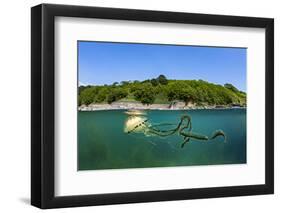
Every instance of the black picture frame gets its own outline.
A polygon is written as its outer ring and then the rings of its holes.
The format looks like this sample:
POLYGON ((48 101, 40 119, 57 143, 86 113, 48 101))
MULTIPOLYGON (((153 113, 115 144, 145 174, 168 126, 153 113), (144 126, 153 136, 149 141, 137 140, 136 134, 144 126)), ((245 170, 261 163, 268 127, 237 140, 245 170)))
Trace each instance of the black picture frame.
POLYGON ((220 197, 270 194, 274 193, 274 20, 270 18, 263 18, 217 15, 172 12, 108 8, 96 7, 74 6, 46 4, 42 4, 31 8, 31 204, 42 209, 51 208, 84 206, 129 203, 162 201, 205 198, 215 198, 220 197), (266 114, 265 159, 265 184, 257 185, 233 186, 206 188, 153 191, 121 193, 63 196, 57 197, 54 194, 55 185, 54 154, 55 113, 54 108, 55 101, 54 68, 55 51, 54 42, 54 21, 57 16, 109 19, 154 22, 191 24, 244 27, 260 28, 264 28, 266 33, 265 64, 266 105, 265 116, 266 114))

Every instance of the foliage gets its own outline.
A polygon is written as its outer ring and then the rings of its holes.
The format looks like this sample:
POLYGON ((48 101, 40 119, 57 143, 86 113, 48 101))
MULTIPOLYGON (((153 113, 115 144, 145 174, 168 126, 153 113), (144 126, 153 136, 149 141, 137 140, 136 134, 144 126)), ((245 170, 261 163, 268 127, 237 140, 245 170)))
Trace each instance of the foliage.
POLYGON ((159 77, 157 79, 159 83, 163 85, 167 85, 168 83, 168 82, 167 78, 163 75, 159 75, 159 77))
POLYGON ((159 83, 160 82, 156 79, 154 78, 150 80, 150 81, 153 86, 157 86, 159 83))
POLYGON ((153 87, 150 83, 147 83, 141 87, 136 88, 133 94, 137 100, 144 104, 151 104, 153 103, 155 99, 155 95, 153 87))
POLYGON ((89 105, 90 104, 94 102, 95 102, 95 97, 97 93, 98 88, 96 87, 89 87, 84 89, 83 89, 80 94, 79 97, 80 95, 80 100, 81 104, 89 105))
POLYGON ((227 83, 223 85, 225 86, 224 87, 236 93, 240 91, 232 85, 233 84, 227 83))
POLYGON ((92 103, 108 103, 110 104, 121 99, 125 101, 128 99, 138 101, 144 104, 161 103, 165 103, 175 101, 183 101, 186 105, 190 102, 200 105, 226 105, 233 104, 246 105, 246 92, 240 91, 231 84, 227 82, 224 86, 211 83, 201 80, 169 80, 164 75, 160 75, 156 78, 150 79, 143 81, 129 81, 115 82, 111 85, 95 86, 79 86, 79 95, 78 99, 79 105, 88 105, 92 103))
POLYGON ((116 88, 109 90, 109 92, 107 98, 107 102, 110 104, 111 103, 119 100, 126 97, 128 94, 128 92, 122 88, 116 88))

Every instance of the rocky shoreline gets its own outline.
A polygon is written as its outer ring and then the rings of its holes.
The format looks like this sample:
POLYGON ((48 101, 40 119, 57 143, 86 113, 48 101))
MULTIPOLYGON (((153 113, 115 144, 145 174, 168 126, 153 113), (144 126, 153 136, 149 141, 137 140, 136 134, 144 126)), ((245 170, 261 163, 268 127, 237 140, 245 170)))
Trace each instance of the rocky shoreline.
POLYGON ((190 104, 190 103, 186 105, 184 102, 178 102, 171 104, 158 104, 144 105, 140 103, 136 102, 115 102, 111 104, 104 103, 100 104, 91 104, 87 106, 86 105, 82 105, 78 107, 79 112, 80 111, 89 111, 110 110, 118 110, 122 109, 129 110, 184 110, 203 109, 222 109, 241 108, 245 108, 244 106, 236 105, 202 105, 190 104))

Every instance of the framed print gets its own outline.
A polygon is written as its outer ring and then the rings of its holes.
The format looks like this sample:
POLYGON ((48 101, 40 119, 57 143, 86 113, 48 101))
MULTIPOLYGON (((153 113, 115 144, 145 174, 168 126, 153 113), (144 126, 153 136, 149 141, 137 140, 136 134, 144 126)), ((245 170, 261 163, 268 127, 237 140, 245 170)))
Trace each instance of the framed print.
POLYGON ((31 8, 31 84, 32 129, 31 146, 31 204, 40 208, 51 208, 191 199, 268 194, 274 193, 274 20, 269 18, 243 17, 171 12, 44 4, 31 8))

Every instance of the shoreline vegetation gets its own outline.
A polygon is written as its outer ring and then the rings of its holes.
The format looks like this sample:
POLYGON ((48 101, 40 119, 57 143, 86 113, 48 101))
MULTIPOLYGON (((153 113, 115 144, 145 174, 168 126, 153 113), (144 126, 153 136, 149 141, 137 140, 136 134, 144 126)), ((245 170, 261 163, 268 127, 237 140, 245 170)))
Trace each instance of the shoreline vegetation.
POLYGON ((218 109, 241 108, 246 108, 246 93, 239 90, 231 84, 227 83, 223 85, 214 84, 201 80, 174 80, 168 79, 163 75, 159 75, 157 78, 145 80, 146 81, 129 81, 115 82, 110 85, 104 85, 100 86, 92 85, 85 86, 81 85, 79 87, 78 102, 78 111, 112 110, 125 109, 130 110, 174 110, 197 109, 218 109))

